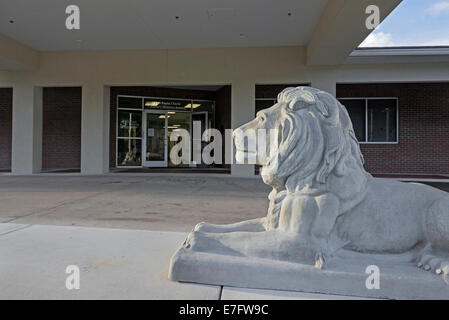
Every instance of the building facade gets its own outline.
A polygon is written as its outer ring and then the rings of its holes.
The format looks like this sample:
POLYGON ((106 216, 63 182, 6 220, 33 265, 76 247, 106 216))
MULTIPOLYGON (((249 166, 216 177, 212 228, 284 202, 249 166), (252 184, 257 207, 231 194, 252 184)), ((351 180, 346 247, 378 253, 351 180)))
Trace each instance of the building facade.
MULTIPOLYGON (((17 41, 13 37, 1 35, 0 43, 4 49, 0 55, 0 170, 14 174, 28 174, 52 171, 78 171, 84 174, 98 174, 128 168, 179 167, 169 161, 171 131, 177 127, 192 132, 192 121, 199 121, 204 128, 215 128, 223 133, 227 129, 234 129, 253 118, 256 112, 271 105, 280 91, 287 86, 309 85, 329 92, 338 98, 348 109, 365 158, 367 170, 371 173, 449 175, 449 48, 400 48, 354 49, 369 33, 357 19, 344 19, 365 6, 364 1, 357 2, 359 7, 345 7, 344 3, 323 2, 316 20, 309 22, 308 42, 297 45, 269 45, 178 49, 172 48, 101 50, 92 49, 78 50, 39 50, 17 41), (339 19, 330 18, 338 8, 339 19)), ((206 166, 191 159, 188 168, 225 168, 234 176, 253 176, 254 165, 220 164, 206 166)), ((374 1, 388 14, 400 1, 380 1, 374 1)))

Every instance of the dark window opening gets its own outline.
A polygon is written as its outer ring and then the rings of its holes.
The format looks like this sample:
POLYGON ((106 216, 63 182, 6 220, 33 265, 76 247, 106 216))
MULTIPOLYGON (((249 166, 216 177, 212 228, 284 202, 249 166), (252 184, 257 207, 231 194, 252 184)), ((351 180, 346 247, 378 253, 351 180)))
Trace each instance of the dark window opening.
POLYGON ((374 98, 341 98, 339 100, 346 108, 351 119, 355 134, 359 142, 388 143, 393 143, 398 142, 397 137, 398 127, 397 129, 398 117, 398 104, 397 99, 389 98, 384 99, 374 98))

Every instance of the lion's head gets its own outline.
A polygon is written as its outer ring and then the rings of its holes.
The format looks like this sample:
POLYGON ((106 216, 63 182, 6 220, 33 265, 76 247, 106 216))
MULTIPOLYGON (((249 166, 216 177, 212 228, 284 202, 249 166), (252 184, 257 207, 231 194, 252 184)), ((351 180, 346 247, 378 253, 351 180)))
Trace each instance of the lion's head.
POLYGON ((347 166, 356 167, 363 171, 363 158, 348 114, 344 106, 329 93, 310 87, 285 88, 278 96, 278 102, 271 107, 258 112, 255 119, 235 130, 234 135, 237 162, 243 163, 249 159, 262 166, 261 174, 264 182, 278 189, 286 188, 291 191, 318 183, 324 184, 329 176, 333 174, 340 176, 345 174, 347 166), (266 142, 260 143, 262 136, 266 142))

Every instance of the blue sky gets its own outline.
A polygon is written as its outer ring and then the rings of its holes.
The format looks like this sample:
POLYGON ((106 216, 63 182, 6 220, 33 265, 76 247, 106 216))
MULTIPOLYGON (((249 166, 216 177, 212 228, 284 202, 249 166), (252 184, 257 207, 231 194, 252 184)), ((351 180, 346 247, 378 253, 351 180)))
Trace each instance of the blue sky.
POLYGON ((449 45, 449 0, 404 0, 373 32, 361 45, 369 47, 390 46, 424 46, 449 45))

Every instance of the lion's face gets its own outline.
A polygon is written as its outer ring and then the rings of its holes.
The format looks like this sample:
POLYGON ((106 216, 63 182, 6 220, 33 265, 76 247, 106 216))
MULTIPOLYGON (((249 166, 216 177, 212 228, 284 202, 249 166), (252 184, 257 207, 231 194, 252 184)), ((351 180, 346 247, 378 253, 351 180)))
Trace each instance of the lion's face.
POLYGON ((238 163, 248 163, 257 164, 262 166, 266 166, 270 158, 274 154, 278 153, 279 131, 282 127, 282 124, 284 120, 283 113, 285 113, 286 105, 285 103, 276 103, 271 107, 258 112, 255 119, 243 125, 235 130, 233 135, 236 149, 236 159, 238 163))
POLYGON ((267 109, 258 112, 256 118, 233 131, 236 150, 236 159, 238 163, 247 163, 258 164, 262 166, 261 174, 264 182, 277 188, 295 189, 315 183, 325 183, 328 176, 333 172, 338 175, 344 175, 346 164, 359 167, 363 170, 363 160, 353 131, 351 122, 346 110, 332 95, 314 88, 306 87, 284 89, 278 96, 278 103, 267 109), (347 157, 353 160, 342 160, 347 157))

